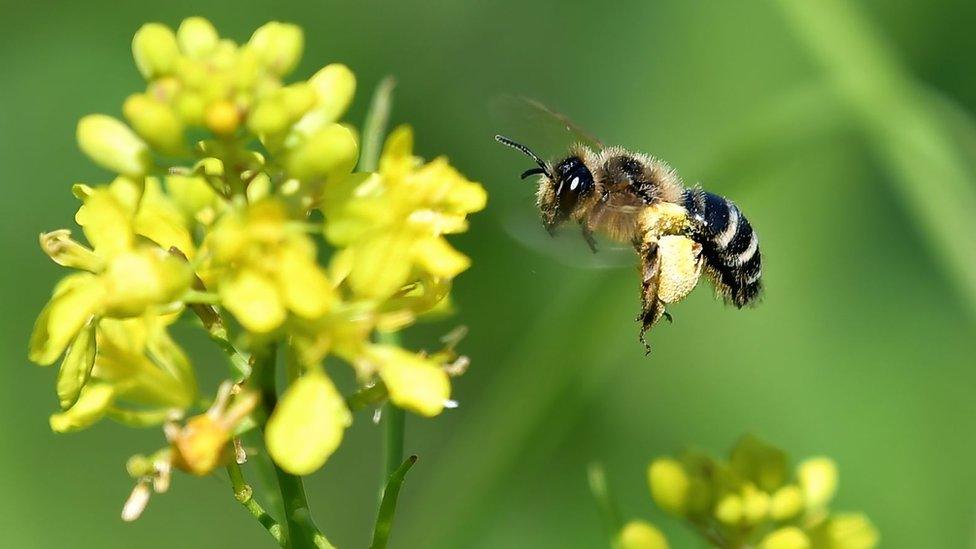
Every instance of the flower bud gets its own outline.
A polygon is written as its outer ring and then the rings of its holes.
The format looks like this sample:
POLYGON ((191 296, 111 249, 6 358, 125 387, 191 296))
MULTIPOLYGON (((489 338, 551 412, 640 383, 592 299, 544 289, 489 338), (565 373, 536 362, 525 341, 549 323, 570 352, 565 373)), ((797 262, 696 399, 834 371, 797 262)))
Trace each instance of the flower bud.
POLYGON ((818 547, 822 546, 834 549, 873 549, 879 542, 880 536, 876 528, 865 515, 857 513, 841 513, 834 515, 816 529, 813 535, 818 547))
POLYGON ((805 533, 800 529, 793 526, 778 529, 765 536, 759 545, 759 549, 809 549, 811 546, 811 542, 805 533))
POLYGON ((720 499, 716 506, 714 514, 717 519, 724 524, 732 526, 737 525, 741 522, 743 514, 743 505, 742 498, 734 494, 728 494, 720 499))
POLYGON ((285 166, 291 176, 300 180, 307 181, 344 175, 351 172, 356 163, 358 155, 358 145, 354 134, 343 126, 338 124, 331 124, 290 151, 285 159, 285 166))
POLYGON ((829 458, 822 457, 808 459, 799 464, 797 473, 800 486, 802 490, 807 508, 812 510, 824 507, 833 497, 837 489, 838 475, 836 464, 829 458))
POLYGON ((77 139, 80 149, 97 164, 114 172, 134 177, 142 177, 150 169, 152 162, 147 145, 128 127, 118 120, 106 115, 96 114, 86 116, 79 121, 77 128, 77 139))
POLYGON ((648 470, 648 478, 653 499, 664 511, 677 515, 683 515, 688 505, 691 482, 689 476, 682 465, 678 461, 668 458, 659 458, 651 463, 648 470))
POLYGON ((773 495, 770 504, 770 514, 773 519, 778 521, 787 520, 795 516, 801 512, 803 508, 803 494, 799 487, 792 485, 787 485, 776 491, 773 495))
POLYGON ((126 118, 138 134, 154 147, 167 154, 179 154, 185 146, 182 122, 170 106, 166 104, 155 100, 145 94, 133 94, 123 104, 123 112, 126 118))
POLYGON ((132 43, 133 58, 139 71, 145 79, 151 80, 171 73, 179 53, 176 36, 170 28, 158 23, 150 23, 142 26, 134 35, 132 43))
POLYGON ((644 521, 638 520, 632 520, 625 525, 617 535, 615 547, 619 549, 668 549, 669 545, 664 535, 654 526, 644 521))
POLYGON ((354 73, 344 64, 333 63, 324 67, 312 76, 309 80, 318 97, 317 109, 321 109, 330 120, 335 121, 345 112, 352 100, 356 89, 356 81, 354 73))
POLYGON ((742 493, 743 507, 743 514, 747 523, 752 524, 757 524, 763 521, 768 514, 770 503, 770 498, 767 493, 758 489, 753 484, 748 484, 743 487, 742 493))
POLYGON ((217 135, 225 136, 233 134, 240 127, 241 115, 239 110, 232 102, 225 100, 221 100, 212 103, 206 107, 205 116, 205 121, 206 125, 211 131, 217 135))
POLYGON ((256 30, 248 42, 247 47, 256 53, 260 62, 265 66, 268 71, 278 76, 283 76, 294 69, 301 57, 304 43, 303 32, 298 26, 279 22, 269 22, 256 30))
POLYGON ((213 51, 219 41, 219 37, 215 28, 207 19, 200 17, 191 17, 183 20, 177 31, 177 39, 179 46, 183 53, 192 58, 199 58, 204 57, 213 51))

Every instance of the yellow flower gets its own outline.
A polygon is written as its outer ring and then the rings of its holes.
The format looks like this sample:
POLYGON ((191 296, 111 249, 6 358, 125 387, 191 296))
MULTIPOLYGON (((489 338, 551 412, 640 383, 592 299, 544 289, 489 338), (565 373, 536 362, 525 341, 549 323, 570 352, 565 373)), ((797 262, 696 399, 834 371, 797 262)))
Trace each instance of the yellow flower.
POLYGON ((880 536, 876 528, 866 516, 858 513, 843 513, 832 516, 824 523, 817 528, 813 534, 816 547, 826 547, 832 549, 871 549, 877 546, 880 540, 880 536))
POLYGON ((200 274, 210 288, 219 293, 223 305, 236 316, 243 326, 252 332, 267 333, 279 327, 291 313, 306 319, 314 319, 326 313, 335 299, 333 286, 316 261, 316 248, 300 224, 291 222, 284 204, 275 198, 268 199, 227 212, 215 225, 204 243, 209 260, 200 274))
MULTIPOLYGON (((138 242, 135 226, 140 214, 135 214, 116 196, 125 196, 128 184, 123 181, 108 187, 81 190, 85 202, 76 217, 93 249, 70 240, 70 233, 63 230, 41 236, 42 247, 57 263, 91 271, 69 275, 56 288, 51 299, 38 318, 31 338, 29 355, 32 361, 45 365, 54 362, 85 324, 95 317, 113 317, 122 318, 140 316, 154 308, 170 305, 189 287, 190 275, 188 267, 181 261, 157 246, 138 242)), ((162 222, 149 218, 142 221, 142 234, 164 233, 159 228, 162 222)))
POLYGON ((88 324, 71 345, 58 378, 58 393, 63 411, 52 416, 50 422, 53 430, 61 432, 86 428, 106 415, 121 422, 139 426, 162 423, 172 411, 180 412, 192 405, 197 390, 195 377, 188 359, 168 334, 166 326, 175 319, 175 315, 161 316, 147 315, 143 317, 128 319, 103 319, 95 325, 88 324))
POLYGON ((335 245, 344 248, 351 256, 348 283, 355 294, 369 298, 387 298, 424 273, 436 278, 452 278, 467 268, 471 261, 448 244, 442 235, 463 232, 467 227, 466 214, 481 210, 486 204, 486 193, 480 185, 466 179, 442 157, 424 165, 412 154, 413 138, 410 127, 402 126, 391 133, 385 145, 377 175, 358 174, 323 189, 322 207, 326 220, 326 238, 335 245))
POLYGON ((664 535, 655 527, 649 523, 639 520, 634 520, 627 523, 621 530, 617 536, 615 546, 619 549, 668 549, 669 545, 664 535))

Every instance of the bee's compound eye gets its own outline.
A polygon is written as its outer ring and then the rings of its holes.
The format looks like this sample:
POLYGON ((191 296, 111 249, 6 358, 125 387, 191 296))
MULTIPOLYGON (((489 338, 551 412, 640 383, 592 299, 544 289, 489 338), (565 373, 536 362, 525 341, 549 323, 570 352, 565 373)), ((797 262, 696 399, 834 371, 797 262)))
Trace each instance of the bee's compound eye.
POLYGON ((558 164, 555 169, 556 177, 554 182, 562 211, 568 214, 573 209, 580 198, 589 194, 594 184, 592 174, 579 157, 569 157, 558 164))

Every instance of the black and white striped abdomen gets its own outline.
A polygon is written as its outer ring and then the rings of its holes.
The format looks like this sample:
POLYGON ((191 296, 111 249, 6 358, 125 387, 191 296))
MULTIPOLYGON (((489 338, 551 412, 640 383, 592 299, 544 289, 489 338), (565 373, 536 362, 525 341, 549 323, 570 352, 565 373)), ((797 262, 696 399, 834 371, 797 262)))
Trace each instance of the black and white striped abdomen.
POLYGON ((695 238, 702 246, 706 264, 706 270, 718 290, 735 306, 740 307, 754 302, 760 293, 762 268, 758 237, 748 221, 734 204, 723 197, 695 188, 684 191, 684 205, 695 222, 695 238))

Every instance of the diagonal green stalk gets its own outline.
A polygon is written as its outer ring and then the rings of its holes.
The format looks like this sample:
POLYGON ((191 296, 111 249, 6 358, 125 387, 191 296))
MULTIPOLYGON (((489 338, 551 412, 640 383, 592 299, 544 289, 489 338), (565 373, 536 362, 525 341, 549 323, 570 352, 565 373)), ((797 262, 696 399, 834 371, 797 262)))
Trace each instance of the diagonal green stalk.
POLYGON ((235 498, 269 533, 283 548, 285 546, 286 540, 281 527, 275 519, 269 514, 264 509, 253 497, 253 490, 245 481, 240 467, 238 463, 233 461, 226 467, 233 489, 235 498))
POLYGON ((591 463, 588 468, 588 482, 590 490, 599 508, 605 528, 611 541, 611 545, 615 543, 616 537, 623 525, 623 522, 618 508, 610 494, 609 489, 604 468, 601 463, 591 463))
POLYGON ((894 189, 942 260, 946 270, 969 305, 970 312, 976 311, 976 257, 966 245, 960 245, 960 238, 976 234, 976 179, 941 112, 931 101, 929 92, 918 84, 884 40, 859 11, 856 3, 833 0, 814 2, 803 0, 777 0, 779 5, 799 42, 826 71, 827 81, 864 131, 876 153, 890 173, 894 189))
MULTIPOLYGON (((322 547, 332 547, 314 524, 308 505, 305 489, 301 477, 288 473, 274 463, 274 469, 285 513, 285 547, 299 549, 322 547)), ((277 396, 275 380, 275 369, 277 345, 272 342, 257 348, 252 356, 253 360, 253 370, 249 381, 260 393, 263 412, 262 431, 266 425, 266 422, 277 404, 277 396)))
POLYGON ((390 474, 383 490, 381 500, 370 549, 384 549, 388 541, 395 513, 399 492, 406 474, 418 459, 416 455, 411 455, 390 474))
POLYGON ((392 95, 396 82, 392 76, 387 76, 378 84, 371 101, 370 107, 365 120, 363 141, 359 167, 360 171, 372 172, 376 170, 392 106, 392 95))

